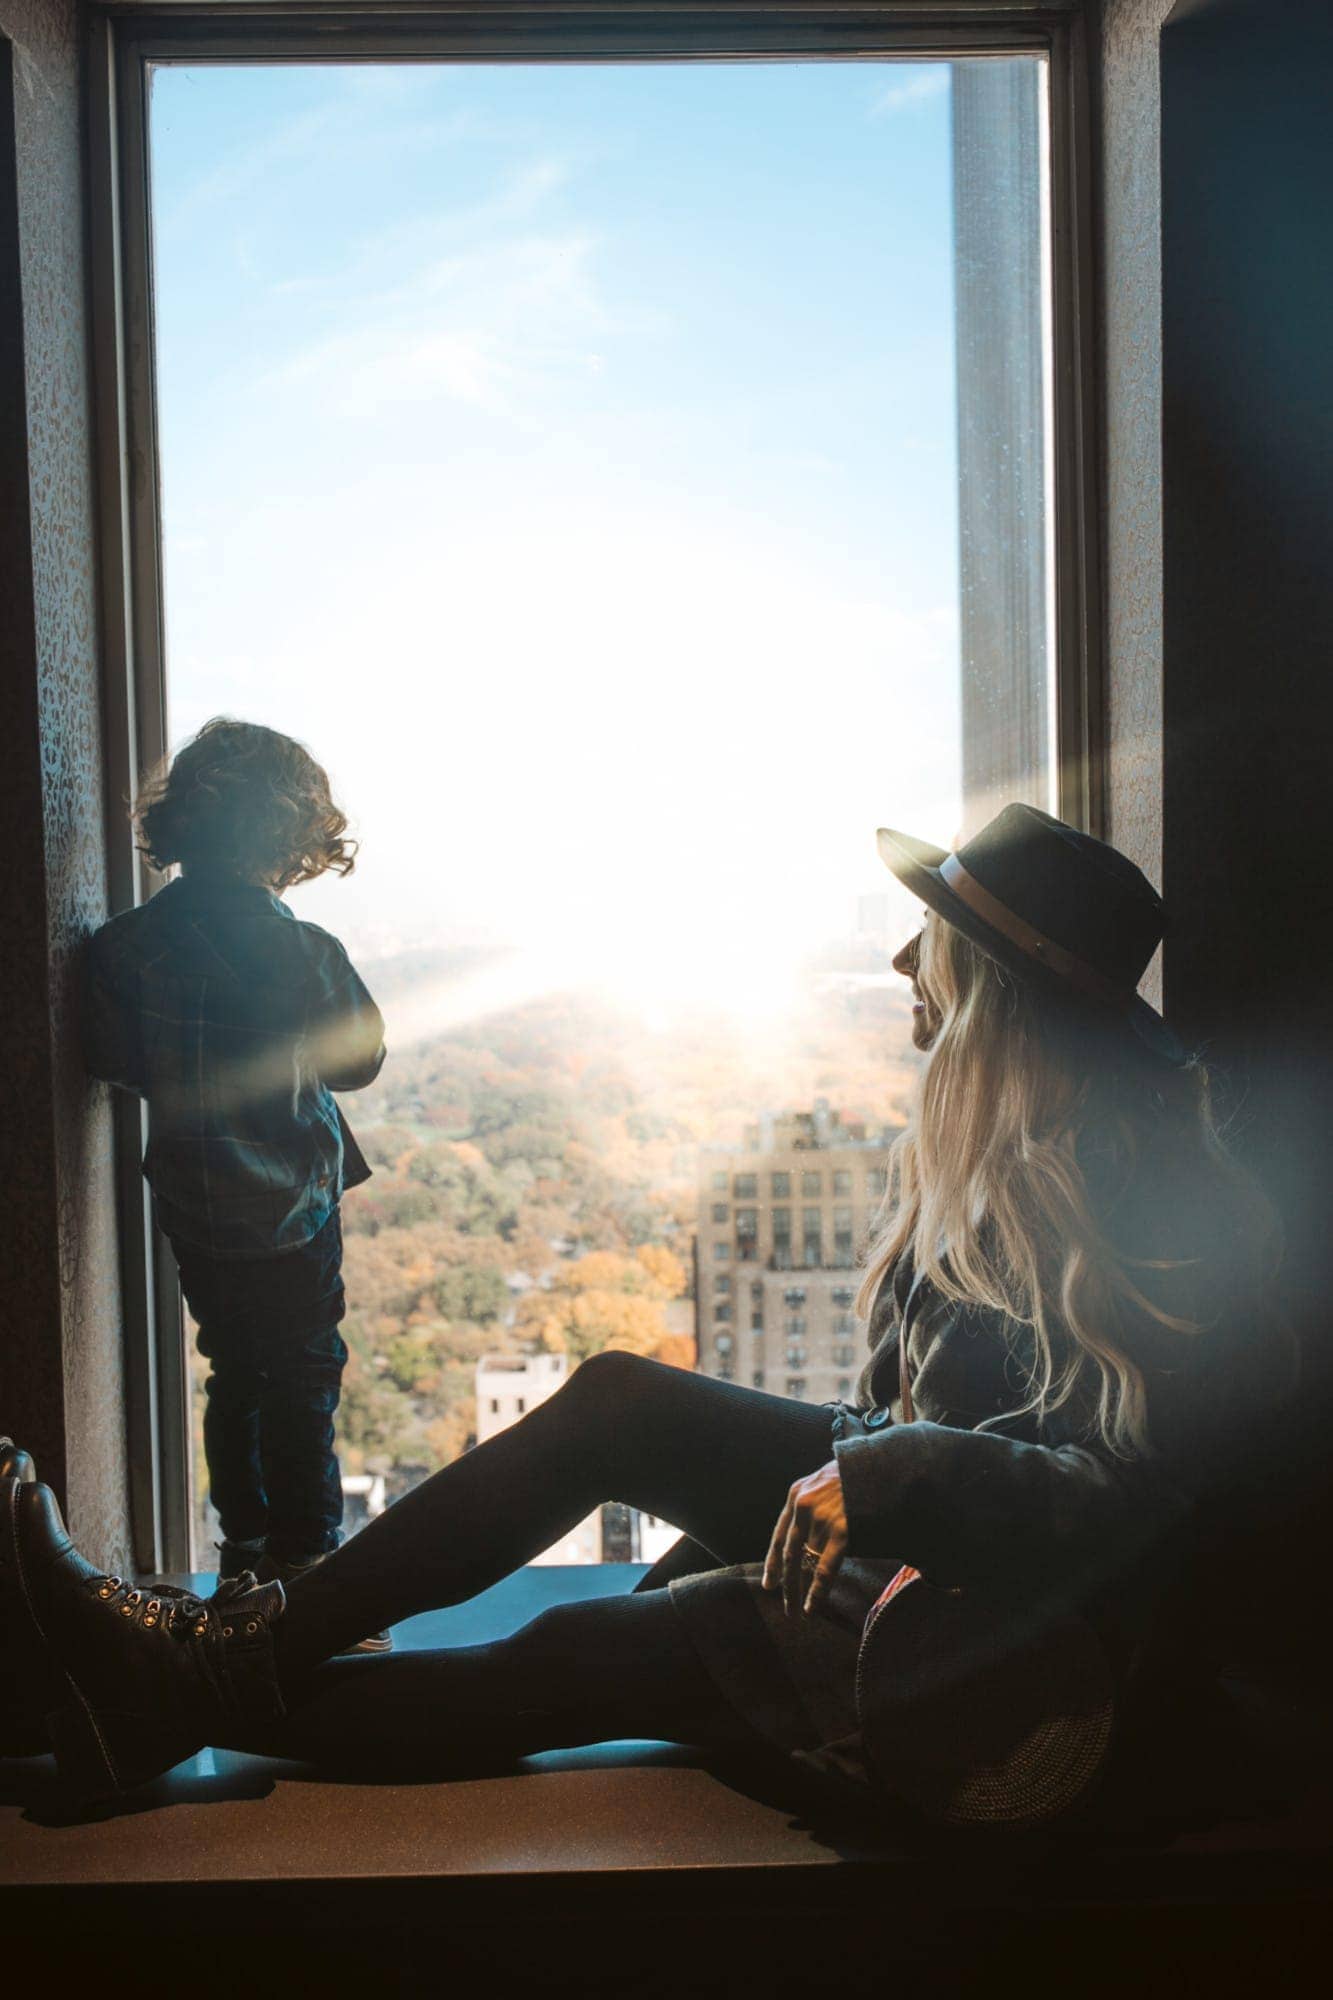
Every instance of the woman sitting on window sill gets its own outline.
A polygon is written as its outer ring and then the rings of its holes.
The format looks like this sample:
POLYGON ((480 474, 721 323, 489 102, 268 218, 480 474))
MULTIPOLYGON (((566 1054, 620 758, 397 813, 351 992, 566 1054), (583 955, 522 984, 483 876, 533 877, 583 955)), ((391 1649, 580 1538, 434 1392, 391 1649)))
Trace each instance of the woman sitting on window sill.
POLYGON ((881 854, 930 914, 895 962, 915 993, 913 1040, 926 1057, 860 1293, 872 1348, 855 1403, 812 1407, 611 1351, 587 1360, 550 1401, 420 1485, 316 1569, 287 1587, 235 1578, 206 1601, 107 1578, 70 1546, 52 1495, 0 1457, 7 1504, 0 1568, 0 1738, 50 1743, 66 1776, 88 1798, 131 1788, 208 1743, 387 1775, 432 1772, 610 1737, 666 1738, 706 1747, 765 1744, 867 1780, 882 1793, 941 1820, 1033 1824, 1088 1797, 1150 1657, 1155 1608, 1202 1498, 1221 1480, 1240 1432, 1279 1402, 1286 1358, 1269 1297, 1274 1231, 1262 1198, 1223 1151, 1208 1117, 1206 1077, 1135 990, 1163 929, 1160 900, 1140 872, 1114 850, 1026 806, 1010 806, 955 855, 886 831, 881 854), (494 1644, 381 1658, 334 1658, 361 1635, 476 1594, 528 1561, 609 1498, 674 1522, 686 1537, 635 1593, 560 1606, 494 1644))

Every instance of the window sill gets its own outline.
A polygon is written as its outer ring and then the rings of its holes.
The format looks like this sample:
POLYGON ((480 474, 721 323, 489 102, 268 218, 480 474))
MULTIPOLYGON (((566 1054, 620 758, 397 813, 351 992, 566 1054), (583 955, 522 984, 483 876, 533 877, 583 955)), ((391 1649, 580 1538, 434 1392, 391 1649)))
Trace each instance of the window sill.
MULTIPOLYGON (((206 1938, 218 1923, 324 1943, 352 1933, 393 1955, 388 1935, 448 1938, 452 1950, 530 1952, 546 1971, 560 1952, 574 1965, 592 1941, 604 1948, 616 1923, 681 1938, 730 1914, 728 1953, 751 1970, 789 1923, 795 1896, 808 1929, 835 1921, 843 1938, 883 1954, 885 1907, 948 1907, 958 1937, 1003 1918, 1010 1927, 1087 1910, 1092 1897, 1122 1925, 1125 1911, 1231 1903, 1257 1910, 1306 1904, 1326 1889, 1328 1821, 1318 1806, 1242 1817, 1219 1812, 1136 1829, 1134 1836, 970 1856, 912 1855, 850 1799, 791 1772, 702 1755, 672 1744, 624 1741, 547 1753, 496 1776, 417 1784, 329 1781, 293 1764, 206 1750, 104 1817, 73 1820, 61 1810, 49 1759, 0 1765, 0 1919, 9 1935, 40 1937, 44 1962, 68 1963, 103 1927, 142 1926, 154 1935, 206 1938), (52 1920, 79 1912, 74 1931, 52 1920)), ((525 1569, 470 1604, 410 1621, 395 1633, 400 1649, 475 1642, 513 1629, 555 1601, 625 1588, 642 1565, 525 1569)))

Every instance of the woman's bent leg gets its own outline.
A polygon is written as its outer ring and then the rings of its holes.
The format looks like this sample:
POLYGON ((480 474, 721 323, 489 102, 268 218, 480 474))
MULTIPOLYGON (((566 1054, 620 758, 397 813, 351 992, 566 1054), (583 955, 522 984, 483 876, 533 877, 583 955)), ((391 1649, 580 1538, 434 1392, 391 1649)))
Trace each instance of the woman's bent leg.
POLYGON ((284 1681, 366 1634, 416 1613, 468 1598, 533 1558, 603 1501, 618 1500, 670 1521, 725 1562, 761 1559, 791 1481, 827 1462, 832 1452, 832 1418, 823 1407, 792 1402, 614 1351, 591 1357, 556 1395, 509 1429, 432 1476, 292 1587, 277 1634, 284 1681))
POLYGON ((761 1741, 725 1701, 695 1654, 667 1591, 572 1603, 548 1611, 508 1638, 486 1645, 372 1658, 364 1656, 331 1660, 288 1686, 289 1714, 279 1723, 229 1739, 224 1746, 309 1761, 331 1770, 422 1776, 500 1762, 535 1751, 621 1737, 651 1737, 715 1747, 761 1741))

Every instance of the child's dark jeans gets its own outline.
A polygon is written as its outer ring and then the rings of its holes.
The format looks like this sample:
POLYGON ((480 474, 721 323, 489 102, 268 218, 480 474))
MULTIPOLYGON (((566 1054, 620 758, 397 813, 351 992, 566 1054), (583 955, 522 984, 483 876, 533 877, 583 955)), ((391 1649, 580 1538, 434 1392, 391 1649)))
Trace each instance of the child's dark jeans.
POLYGON ((336 1211, 304 1247, 268 1257, 216 1259, 184 1242, 173 1242, 184 1296, 198 1327, 198 1350, 211 1364, 203 1429, 211 1497, 228 1543, 266 1542, 269 1553, 284 1560, 302 1559, 337 1547, 343 1510, 339 1464, 333 1447, 334 1425, 347 1349, 337 1329, 345 1311, 340 1213, 336 1211))

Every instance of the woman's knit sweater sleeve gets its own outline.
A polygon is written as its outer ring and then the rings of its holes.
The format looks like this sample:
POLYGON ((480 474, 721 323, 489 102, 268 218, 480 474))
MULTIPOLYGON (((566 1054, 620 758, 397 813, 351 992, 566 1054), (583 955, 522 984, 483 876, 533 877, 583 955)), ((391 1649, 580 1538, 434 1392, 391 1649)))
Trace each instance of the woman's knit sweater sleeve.
POLYGON ((908 1562, 941 1587, 998 1581, 1007 1576, 1058 1578, 1077 1576, 1083 1584, 1114 1571, 1183 1517, 1190 1505, 1186 1486, 1157 1460, 1126 1461, 1088 1445, 1051 1446, 1018 1441, 1001 1435, 920 1421, 843 1439, 835 1447, 847 1512, 850 1556, 908 1562))

